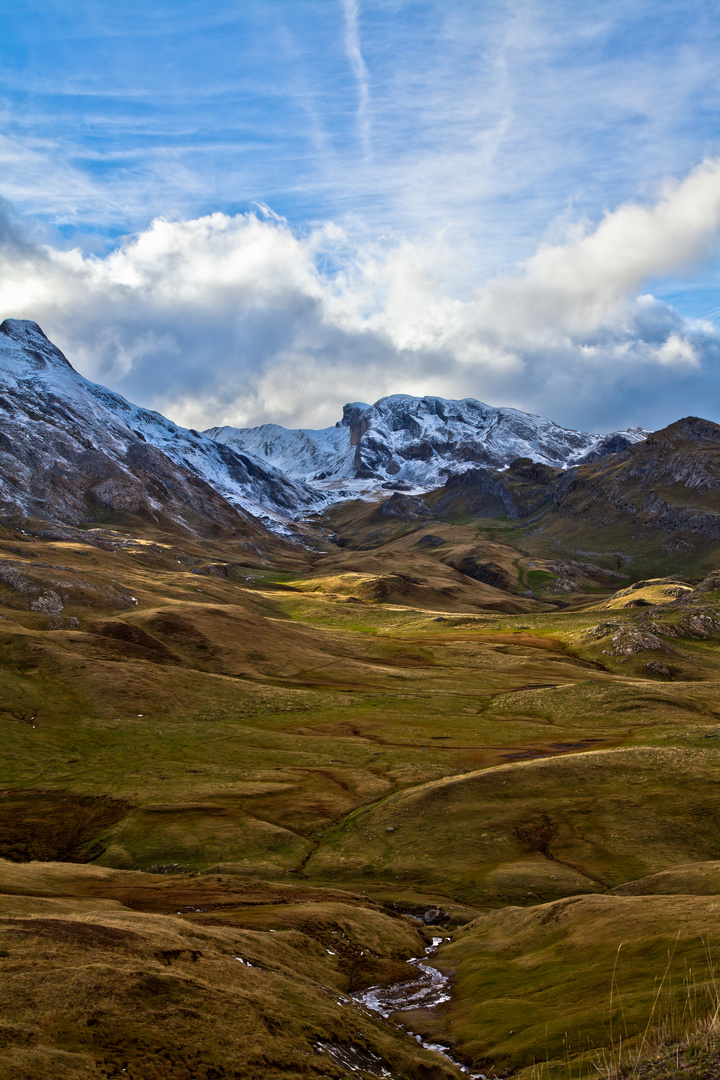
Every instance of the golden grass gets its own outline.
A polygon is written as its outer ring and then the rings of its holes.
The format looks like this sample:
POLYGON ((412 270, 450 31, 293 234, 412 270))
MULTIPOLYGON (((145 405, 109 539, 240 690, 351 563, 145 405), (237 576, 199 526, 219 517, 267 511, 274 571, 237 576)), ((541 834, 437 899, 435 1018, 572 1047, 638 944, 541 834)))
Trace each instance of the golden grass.
MULTIPOLYGON (((0 1075, 4 1080, 45 1076, 72 1078, 128 1075, 135 1080, 215 1080, 219 1077, 258 1080, 292 1077, 344 1077, 345 1069, 332 1055, 332 1048, 344 1050, 377 1074, 384 1068, 403 1080, 423 1076, 449 1080, 459 1074, 386 1024, 352 1007, 342 988, 348 980, 340 970, 338 955, 305 929, 287 928, 273 934, 223 925, 199 925, 181 917, 131 911, 116 901, 0 896, 0 962, 3 974, 0 991, 2 1053, 0 1075)), ((369 912, 373 925, 368 939, 373 947, 383 938, 394 939, 397 952, 417 945, 417 935, 398 921, 369 912), (391 924, 383 935, 373 927, 380 918, 391 924)), ((368 944, 362 928, 363 909, 336 913, 335 936, 351 931, 355 950, 368 944)), ((332 914, 324 913, 326 932, 333 939, 332 914)))
POLYGON ((609 599, 597 605, 597 610, 619 610, 630 607, 636 607, 643 604, 650 605, 662 605, 670 603, 677 599, 692 595, 692 586, 681 581, 675 582, 663 578, 648 583, 641 588, 627 588, 618 591, 609 599))

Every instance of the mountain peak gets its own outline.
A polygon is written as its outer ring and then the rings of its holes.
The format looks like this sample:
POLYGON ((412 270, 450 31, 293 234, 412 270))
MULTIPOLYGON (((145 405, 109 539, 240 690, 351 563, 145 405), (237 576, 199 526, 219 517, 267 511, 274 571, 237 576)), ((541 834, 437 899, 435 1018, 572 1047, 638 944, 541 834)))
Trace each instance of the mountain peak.
POLYGON ((72 366, 64 355, 47 337, 39 324, 32 320, 6 318, 0 325, 0 334, 22 348, 26 356, 34 361, 35 365, 42 367, 49 361, 62 364, 73 370, 72 366))
POLYGON ((79 374, 35 321, 6 318, 0 325, 0 403, 3 423, 0 438, 0 515, 18 515, 77 524, 107 513, 141 513, 157 521, 168 519, 193 531, 199 528, 228 528, 263 535, 266 527, 249 521, 247 510, 279 519, 322 500, 315 492, 260 461, 181 427, 157 413, 141 408, 79 374))
POLYGON ((356 423, 360 416, 371 408, 369 404, 356 401, 357 402, 346 403, 343 407, 343 416, 340 423, 347 427, 351 426, 356 423))
POLYGON ((431 396, 421 398, 401 393, 383 397, 371 405, 356 401, 344 405, 342 419, 332 428, 320 430, 298 429, 291 431, 266 425, 256 429, 214 428, 207 432, 213 438, 245 452, 257 454, 292 477, 316 486, 332 500, 385 490, 427 490, 442 487, 448 477, 476 467, 503 468, 522 457, 552 468, 563 468, 624 450, 646 436, 642 430, 598 435, 566 429, 549 420, 511 408, 497 408, 472 398, 457 400, 431 396))
POLYGON ((27 341, 39 338, 44 342, 48 342, 49 340, 40 327, 35 321, 9 318, 6 318, 0 325, 0 333, 6 336, 19 341, 27 341))
POLYGON ((649 442, 666 442, 671 438, 679 441, 720 443, 720 425, 708 420, 693 415, 679 419, 665 428, 653 433, 649 438, 649 442))

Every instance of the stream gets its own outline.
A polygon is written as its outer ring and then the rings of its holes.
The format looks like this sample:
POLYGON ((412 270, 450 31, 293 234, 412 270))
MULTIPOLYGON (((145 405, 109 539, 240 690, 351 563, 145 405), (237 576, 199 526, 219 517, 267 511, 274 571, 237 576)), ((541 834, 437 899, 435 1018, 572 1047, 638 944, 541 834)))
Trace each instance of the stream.
MULTIPOLYGON (((352 995, 353 999, 386 1019, 396 1011, 415 1009, 433 1009, 450 1000, 449 978, 426 962, 428 958, 436 952, 444 938, 433 937, 432 944, 426 947, 423 956, 414 958, 407 962, 416 970, 414 978, 385 987, 374 986, 352 995)), ((474 1080, 486 1080, 485 1074, 472 1072, 453 1057, 448 1047, 437 1043, 425 1042, 420 1035, 406 1029, 424 1048, 440 1054, 455 1066, 474 1080)))

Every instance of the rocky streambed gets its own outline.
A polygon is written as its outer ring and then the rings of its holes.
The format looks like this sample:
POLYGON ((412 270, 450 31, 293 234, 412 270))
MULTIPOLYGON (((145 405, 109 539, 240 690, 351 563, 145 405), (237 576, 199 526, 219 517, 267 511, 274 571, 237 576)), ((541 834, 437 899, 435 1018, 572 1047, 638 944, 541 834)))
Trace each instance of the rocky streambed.
MULTIPOLYGON (((353 995, 354 1000, 387 1020, 394 1014, 409 1010, 434 1009, 449 1001, 451 997, 449 977, 428 963, 429 958, 436 952, 444 938, 437 935, 426 948, 422 956, 407 961, 412 970, 407 979, 386 987, 374 986, 353 995)), ((407 1029, 426 1049, 437 1052, 474 1080, 485 1080, 485 1074, 472 1072, 452 1055, 450 1048, 442 1044, 423 1041, 422 1036, 407 1029)))

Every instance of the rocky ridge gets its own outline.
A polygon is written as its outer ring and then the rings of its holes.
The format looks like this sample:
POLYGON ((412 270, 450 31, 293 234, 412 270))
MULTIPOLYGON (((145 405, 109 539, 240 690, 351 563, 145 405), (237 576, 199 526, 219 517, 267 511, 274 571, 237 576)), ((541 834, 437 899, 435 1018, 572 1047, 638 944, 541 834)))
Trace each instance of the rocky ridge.
POLYGON ((252 454, 336 498, 350 496, 365 490, 429 490, 441 486, 447 478, 465 473, 469 467, 504 468, 517 458, 530 457, 533 461, 558 468, 585 463, 623 450, 646 437, 641 429, 599 435, 564 429, 552 421, 513 409, 496 408, 470 398, 457 401, 434 397, 419 398, 394 394, 371 405, 357 402, 345 405, 342 419, 333 427, 320 430, 289 430, 272 423, 255 428, 213 427, 205 433, 224 444, 252 454))
POLYGON ((450 476, 442 489, 425 498, 433 512, 441 517, 468 513, 476 517, 539 521, 542 531, 556 531, 562 518, 585 530, 596 530, 611 536, 613 531, 630 529, 635 542, 654 538, 665 545, 664 551, 689 551, 703 539, 720 540, 720 504, 716 496, 720 481, 720 425, 694 417, 687 417, 610 456, 562 470, 521 457, 503 471, 484 467, 470 469, 458 476, 450 476))
POLYGON ((620 520, 632 520, 646 527, 668 533, 705 535, 720 539, 720 508, 716 494, 720 481, 720 425, 697 417, 686 417, 648 436, 646 441, 606 460, 575 470, 559 478, 552 497, 560 513, 571 517, 592 518, 600 526, 611 525, 620 520))

